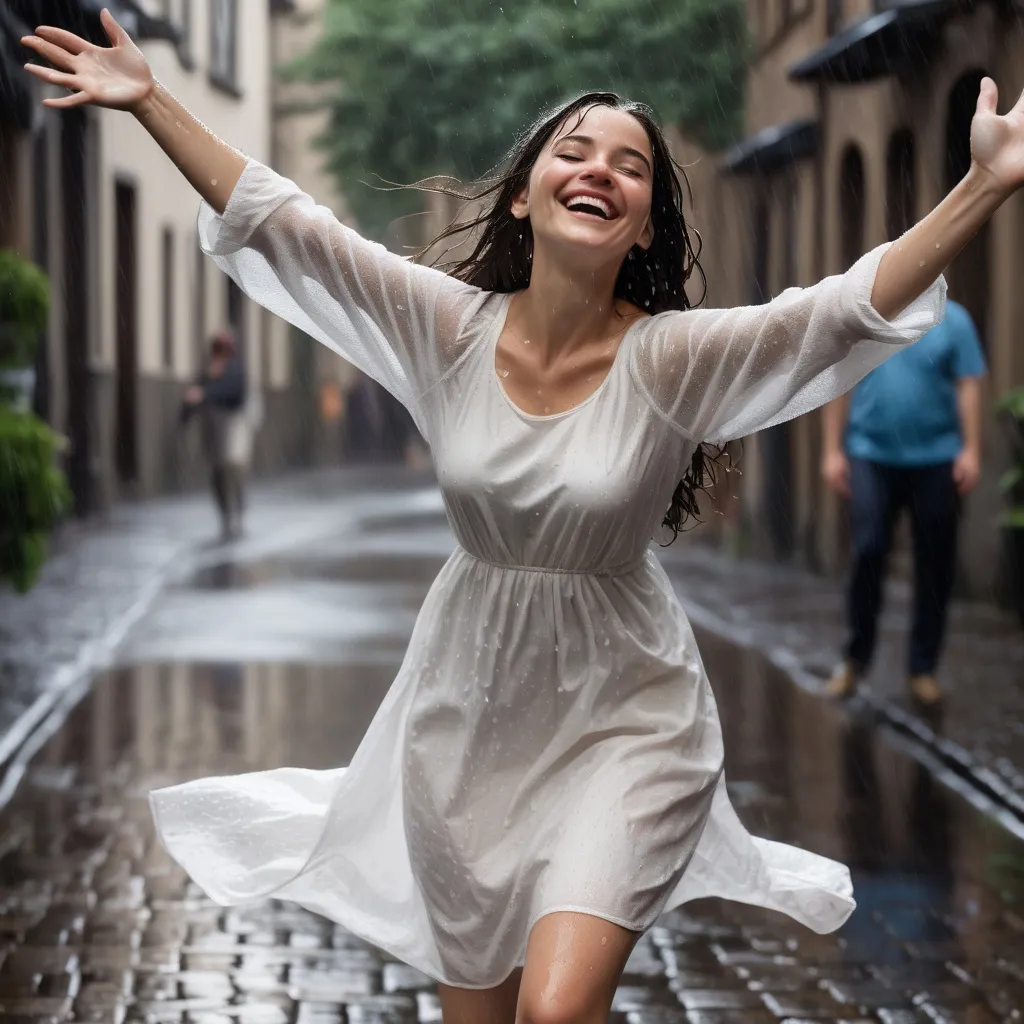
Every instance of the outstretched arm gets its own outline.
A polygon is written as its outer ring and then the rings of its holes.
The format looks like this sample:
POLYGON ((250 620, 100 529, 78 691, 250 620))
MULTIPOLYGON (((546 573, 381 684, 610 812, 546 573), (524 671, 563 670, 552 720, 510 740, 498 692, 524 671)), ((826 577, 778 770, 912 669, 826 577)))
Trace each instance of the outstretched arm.
POLYGON ((928 288, 1005 200, 1024 183, 1024 93, 1006 116, 997 115, 998 89, 993 79, 984 78, 971 131, 972 164, 968 173, 937 207, 888 250, 880 262, 871 297, 872 306, 887 320, 895 317, 928 288))
POLYGON ((50 26, 37 27, 35 35, 22 38, 22 44, 50 62, 53 68, 35 64, 26 65, 27 70, 46 82, 72 90, 70 95, 44 100, 49 107, 66 108, 89 104, 128 111, 133 114, 174 162, 194 188, 218 213, 222 213, 245 167, 246 159, 207 129, 154 79, 146 58, 106 8, 100 18, 112 46, 98 47, 70 32, 50 26))
POLYGON ((96 46, 67 31, 42 26, 23 42, 55 67, 28 66, 40 79, 71 90, 69 95, 44 101, 51 107, 64 108, 90 104, 129 111, 143 124, 206 202, 198 219, 203 250, 255 301, 337 352, 379 382, 407 406, 413 406, 454 365, 464 339, 461 328, 475 310, 480 291, 438 271, 407 261, 364 239, 286 179, 220 141, 155 82, 145 57, 106 9, 101 18, 111 46, 96 46))
POLYGON ((1024 184, 1024 95, 1007 115, 998 116, 996 84, 985 78, 971 130, 972 164, 969 174, 936 209, 894 244, 882 246, 861 258, 845 275, 825 279, 809 289, 790 289, 766 305, 723 310, 695 310, 657 316, 639 330, 633 362, 634 376, 653 408, 691 440, 728 441, 809 412, 846 393, 900 346, 912 343, 943 318, 945 287, 941 272, 1006 198, 1024 184))

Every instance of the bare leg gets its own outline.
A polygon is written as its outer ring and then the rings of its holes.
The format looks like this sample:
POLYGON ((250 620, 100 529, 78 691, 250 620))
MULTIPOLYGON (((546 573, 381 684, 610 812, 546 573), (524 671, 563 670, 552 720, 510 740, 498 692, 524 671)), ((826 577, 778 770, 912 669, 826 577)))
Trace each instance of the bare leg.
POLYGON ((623 970, 639 934, 593 916, 559 911, 541 918, 531 932, 520 990, 516 1024, 606 1024, 614 994, 623 970))
POLYGON ((517 969, 505 982, 494 988, 483 990, 469 990, 440 985, 439 992, 443 1016, 443 1024, 514 1024, 517 1002, 522 971, 517 969))

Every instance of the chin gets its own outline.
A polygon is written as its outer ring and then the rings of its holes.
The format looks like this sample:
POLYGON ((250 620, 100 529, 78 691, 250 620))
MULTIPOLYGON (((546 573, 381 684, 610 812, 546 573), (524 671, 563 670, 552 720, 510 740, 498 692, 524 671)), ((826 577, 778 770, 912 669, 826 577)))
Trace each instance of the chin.
POLYGON ((584 259, 587 263, 600 264, 623 260, 629 250, 628 246, 624 248, 621 239, 610 238, 608 232, 603 230, 599 226, 575 225, 567 229, 561 228, 539 235, 534 229, 535 244, 542 244, 557 252, 562 259, 575 257, 574 263, 584 259))

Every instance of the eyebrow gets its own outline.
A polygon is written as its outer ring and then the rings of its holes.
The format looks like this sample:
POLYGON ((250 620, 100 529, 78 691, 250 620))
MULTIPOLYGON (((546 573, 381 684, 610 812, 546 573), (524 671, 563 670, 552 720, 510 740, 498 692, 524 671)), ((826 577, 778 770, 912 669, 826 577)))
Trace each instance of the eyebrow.
MULTIPOLYGON (((636 158, 643 162, 649 173, 652 171, 650 160, 640 151, 628 146, 623 146, 618 149, 625 154, 636 158)), ((592 137, 577 133, 564 136, 556 140, 556 144, 563 141, 570 142, 578 142, 586 144, 593 145, 595 140, 592 137)))

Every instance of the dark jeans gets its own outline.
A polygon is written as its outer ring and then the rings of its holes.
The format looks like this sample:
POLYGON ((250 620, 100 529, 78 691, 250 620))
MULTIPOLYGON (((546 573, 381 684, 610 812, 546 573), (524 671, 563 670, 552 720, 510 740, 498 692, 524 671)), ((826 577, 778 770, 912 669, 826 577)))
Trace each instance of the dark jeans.
POLYGON ((914 608, 909 651, 909 674, 933 674, 937 665, 945 629, 947 610, 954 579, 959 503, 950 463, 913 467, 892 467, 862 460, 851 460, 851 521, 853 563, 849 594, 850 639, 846 658, 864 668, 870 664, 876 642, 878 617, 881 609, 885 570, 896 520, 904 506, 910 511, 913 539, 914 583, 914 608))

